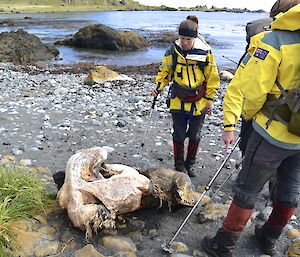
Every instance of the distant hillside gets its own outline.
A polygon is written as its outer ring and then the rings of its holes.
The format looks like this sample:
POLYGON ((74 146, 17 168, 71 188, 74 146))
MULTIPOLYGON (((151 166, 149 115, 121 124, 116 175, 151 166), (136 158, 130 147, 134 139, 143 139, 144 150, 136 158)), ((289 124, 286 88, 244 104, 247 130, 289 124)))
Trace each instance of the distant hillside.
MULTIPOLYGON (((233 8, 231 9, 225 7, 219 8, 213 6, 209 9, 206 5, 202 6, 201 5, 189 8, 183 7, 176 8, 170 7, 164 5, 160 6, 147 6, 139 4, 137 1, 131 0, 0 0, 0 12, 20 12, 25 11, 29 12, 34 11, 47 11, 45 12, 54 11, 94 11, 117 10, 150 10, 173 11, 193 11, 216 12, 250 12, 248 9, 233 8)), ((257 10, 252 12, 265 12, 262 10, 257 10)))
POLYGON ((151 7, 142 5, 135 1, 131 0, 0 0, 0 12, 18 12, 45 11, 94 11, 117 10, 157 10, 161 7, 151 7))
POLYGON ((1 5, 5 4, 32 5, 50 5, 54 6, 63 5, 98 5, 105 6, 114 5, 112 6, 121 5, 139 5, 139 3, 132 0, 0 0, 1 5))

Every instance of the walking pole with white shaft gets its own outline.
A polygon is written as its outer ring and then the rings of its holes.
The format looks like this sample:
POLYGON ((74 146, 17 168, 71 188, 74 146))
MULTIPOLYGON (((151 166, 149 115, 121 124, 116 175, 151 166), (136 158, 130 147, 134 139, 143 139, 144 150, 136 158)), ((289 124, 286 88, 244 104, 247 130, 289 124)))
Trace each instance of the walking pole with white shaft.
POLYGON ((184 226, 191 215, 201 201, 204 196, 211 186, 219 174, 229 158, 233 152, 240 141, 240 137, 239 137, 233 146, 230 152, 229 152, 219 168, 211 180, 205 187, 205 189, 191 210, 188 214, 187 216, 178 229, 173 237, 169 242, 170 243, 163 243, 161 246, 163 250, 172 254, 174 250, 171 247, 172 242, 173 242, 181 230, 184 226))
MULTIPOLYGON (((152 122, 152 118, 155 107, 155 104, 158 96, 159 90, 159 86, 160 88, 159 84, 156 89, 158 93, 157 93, 156 97, 155 95, 154 97, 150 111, 149 117, 148 118, 148 122, 144 135, 143 140, 140 147, 138 154, 139 157, 142 148, 144 147, 146 138, 147 136, 148 131, 152 122)), ((139 158, 137 158, 136 166, 138 166, 138 164, 139 158)))

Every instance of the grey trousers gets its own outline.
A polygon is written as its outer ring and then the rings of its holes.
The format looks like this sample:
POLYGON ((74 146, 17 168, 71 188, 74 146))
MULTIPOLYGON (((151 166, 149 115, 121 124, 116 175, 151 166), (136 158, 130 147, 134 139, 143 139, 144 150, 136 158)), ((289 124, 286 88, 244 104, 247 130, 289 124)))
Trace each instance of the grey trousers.
POLYGON ((300 150, 289 150, 283 149, 269 143, 255 131, 253 131, 248 144, 246 151, 242 169, 238 176, 233 188, 235 195, 234 199, 241 208, 253 208, 259 194, 268 180, 275 174, 277 178, 276 193, 276 200, 287 203, 291 207, 296 207, 297 205, 300 193, 300 150))

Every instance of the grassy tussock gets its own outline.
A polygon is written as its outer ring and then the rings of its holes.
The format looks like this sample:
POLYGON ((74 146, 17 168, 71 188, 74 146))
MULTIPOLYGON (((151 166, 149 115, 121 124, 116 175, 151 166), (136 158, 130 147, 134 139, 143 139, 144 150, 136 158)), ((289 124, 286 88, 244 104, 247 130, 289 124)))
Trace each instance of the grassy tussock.
POLYGON ((11 231, 11 224, 16 220, 30 217, 36 213, 44 210, 44 204, 50 201, 50 199, 44 190, 44 184, 38 177, 24 168, 12 166, 6 166, 0 165, 0 257, 9 256, 8 250, 13 243, 14 237, 11 231))

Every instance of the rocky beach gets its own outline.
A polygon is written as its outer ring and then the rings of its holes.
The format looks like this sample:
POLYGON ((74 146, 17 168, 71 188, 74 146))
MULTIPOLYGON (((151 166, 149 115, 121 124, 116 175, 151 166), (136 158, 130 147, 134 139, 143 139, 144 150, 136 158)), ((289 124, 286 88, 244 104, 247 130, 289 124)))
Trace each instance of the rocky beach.
MULTIPOLYGON (((109 67, 123 75, 122 79, 89 85, 83 82, 93 65, 89 62, 71 66, 19 65, 2 62, 0 66, 0 158, 3 163, 9 162, 24 165, 35 169, 37 174, 47 183, 47 191, 56 194, 58 191, 51 175, 59 171, 64 171, 68 159, 79 150, 96 146, 104 147, 109 153, 107 163, 118 163, 145 169, 161 166, 173 169, 172 138, 171 120, 165 104, 167 90, 159 96, 156 107, 150 123, 149 114, 153 97, 149 94, 154 85, 154 80, 158 65, 151 65, 143 67, 109 67)), ((44 217, 37 217, 30 228, 32 233, 40 233, 37 241, 29 243, 30 236, 21 238, 24 247, 19 256, 120 256, 156 257, 171 256, 161 250, 161 244, 170 240, 190 209, 189 207, 177 207, 170 211, 165 205, 162 209, 144 209, 120 216, 115 230, 103 231, 93 237, 92 242, 86 242, 84 232, 74 228, 65 211, 58 208, 44 217)), ((203 251, 201 241, 204 235, 214 235, 221 224, 232 196, 231 187, 235 173, 212 200, 206 205, 198 207, 181 232, 175 240, 177 253, 172 253, 172 257, 207 256, 203 251)), ((215 108, 212 116, 207 116, 202 132, 201 147, 196 165, 197 177, 190 178, 197 191, 201 193, 221 164, 224 157, 224 147, 220 137, 222 130, 222 101, 228 82, 222 81, 215 102, 215 108)), ((269 191, 265 189, 260 196, 253 216, 239 242, 234 256, 262 256, 253 235, 255 224, 266 219, 271 207, 265 207, 269 191)), ((299 225, 298 212, 284 231, 278 245, 278 256, 284 256, 292 241, 287 237, 294 238, 295 246, 300 235, 290 235, 299 225)), ((236 149, 208 194, 212 196, 241 159, 240 152, 236 149)))

